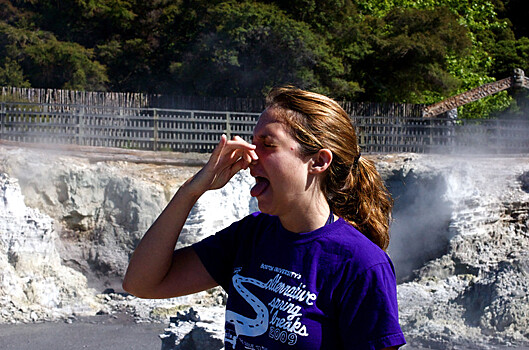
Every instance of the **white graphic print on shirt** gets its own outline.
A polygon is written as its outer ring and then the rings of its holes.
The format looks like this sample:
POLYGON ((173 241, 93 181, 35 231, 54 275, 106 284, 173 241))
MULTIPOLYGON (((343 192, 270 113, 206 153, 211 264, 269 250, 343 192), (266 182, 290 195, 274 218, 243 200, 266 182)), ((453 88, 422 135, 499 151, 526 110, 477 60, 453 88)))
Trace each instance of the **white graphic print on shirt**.
POLYGON ((247 303, 252 307, 256 314, 255 318, 250 318, 230 310, 226 310, 226 323, 230 325, 235 334, 230 333, 227 329, 224 343, 231 344, 234 350, 238 339, 244 344, 245 348, 252 349, 265 350, 266 348, 243 341, 239 337, 240 335, 254 337, 264 334, 268 329, 270 338, 285 344, 292 345, 296 344, 299 336, 305 337, 309 335, 307 328, 301 320, 304 305, 312 306, 318 295, 306 289, 306 285, 302 283, 298 285, 290 285, 281 281, 282 275, 301 280, 301 274, 265 264, 261 264, 260 269, 276 272, 276 275, 265 283, 253 278, 245 277, 240 275, 240 268, 235 269, 232 279, 234 288, 247 303), (266 305, 247 289, 243 284, 252 284, 265 290, 271 291, 277 295, 266 305))

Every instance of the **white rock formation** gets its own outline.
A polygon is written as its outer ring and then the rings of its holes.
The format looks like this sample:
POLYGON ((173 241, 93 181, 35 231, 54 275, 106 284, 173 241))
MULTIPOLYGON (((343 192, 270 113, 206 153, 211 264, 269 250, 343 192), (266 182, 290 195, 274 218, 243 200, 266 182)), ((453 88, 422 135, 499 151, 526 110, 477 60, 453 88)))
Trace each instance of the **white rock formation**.
MULTIPOLYGON (((416 211, 415 218, 427 220, 422 232, 400 232, 395 243, 399 250, 393 252, 397 255, 421 255, 408 249, 414 245, 413 241, 425 237, 425 242, 433 242, 431 235, 437 235, 435 215, 443 222, 443 210, 450 209, 444 232, 445 248, 436 257, 424 260, 421 267, 414 271, 410 282, 398 285, 399 306, 402 323, 409 341, 417 345, 441 349, 456 348, 485 348, 527 343, 529 339, 529 254, 527 247, 529 240, 529 194, 527 188, 527 176, 529 169, 527 158, 464 159, 460 157, 433 157, 421 156, 409 160, 407 167, 414 172, 413 178, 428 179, 435 173, 441 190, 440 195, 431 196, 437 190, 432 183, 429 191, 415 193, 446 204, 412 208, 416 211), (432 208, 441 209, 428 213, 432 208)), ((406 179, 406 175, 399 173, 399 179, 406 179)))
POLYGON ((26 203, 30 207, 37 208, 54 219, 59 226, 58 233, 67 248, 60 251, 64 263, 82 272, 88 277, 89 283, 101 292, 106 288, 118 289, 132 249, 165 206, 171 193, 176 189, 181 177, 193 172, 189 169, 185 169, 179 174, 175 174, 173 169, 163 169, 167 172, 154 179, 149 169, 157 167, 138 164, 129 165, 123 162, 98 162, 92 163, 85 159, 22 149, 7 149, 3 155, 4 171, 19 180, 26 203))
MULTIPOLYGON (((55 269, 72 267, 84 274, 85 282, 80 283, 70 277, 70 281, 86 291, 98 304, 92 312, 97 311, 101 313, 126 312, 132 314, 138 322, 167 321, 172 312, 191 306, 223 305, 225 297, 219 288, 192 296, 162 300, 142 300, 130 296, 124 297, 118 294, 98 294, 106 289, 120 291, 120 284, 131 252, 143 234, 159 214, 181 183, 197 171, 197 167, 180 167, 118 162, 91 162, 86 159, 17 148, 7 148, 0 153, 0 170, 13 174, 12 182, 20 183, 25 196, 22 200, 21 189, 17 187, 18 198, 9 189, 0 199, 32 211, 26 205, 40 208, 50 227, 54 221, 53 244, 38 241, 35 248, 26 248, 28 252, 49 246, 53 254, 47 253, 42 255, 52 260, 55 269), (88 289, 85 278, 97 290, 88 289)), ((254 204, 250 199, 249 190, 252 180, 247 172, 241 172, 223 189, 206 193, 193 208, 180 240, 187 245, 215 232, 222 226, 248 214, 254 204), (240 184, 246 184, 247 190, 239 190, 240 184)), ((68 312, 49 315, 44 312, 34 312, 33 321, 62 318, 68 316, 68 312)), ((10 226, 18 229, 13 235, 19 238, 26 233, 21 221, 10 217, 5 222, 15 222, 10 226)), ((0 288, 0 293, 8 294, 10 298, 18 294, 8 286, 0 288)), ((9 322, 11 313, 5 308, 6 319, 0 322, 9 322)), ((58 285, 49 288, 59 288, 63 282, 49 281, 58 285)), ((11 215, 21 210, 11 210, 6 217, 11 215)), ((34 272, 37 276, 43 272, 39 270, 34 272)), ((20 305, 33 303, 26 300, 20 305)))
POLYGON ((94 314, 100 308, 93 292, 87 288, 86 278, 80 273, 62 265, 56 246, 58 239, 52 220, 49 216, 42 214, 37 210, 26 207, 17 180, 10 177, 4 173, 0 173, 0 310, 0 323, 7 322, 26 322, 44 319, 52 319, 73 314, 94 314))

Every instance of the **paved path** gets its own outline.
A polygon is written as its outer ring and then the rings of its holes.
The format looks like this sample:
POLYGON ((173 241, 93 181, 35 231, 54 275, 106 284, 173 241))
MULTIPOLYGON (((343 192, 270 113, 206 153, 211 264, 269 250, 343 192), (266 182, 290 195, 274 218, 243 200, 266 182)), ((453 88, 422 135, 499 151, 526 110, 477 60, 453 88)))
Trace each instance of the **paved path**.
POLYGON ((103 319, 92 318, 83 320, 76 320, 71 323, 59 322, 53 322, 33 324, 0 324, 0 350, 25 350, 29 349, 42 350, 73 350, 82 349, 105 350, 148 350, 152 349, 159 350, 161 346, 161 341, 158 335, 162 333, 166 325, 153 323, 149 324, 137 324, 129 320, 107 318, 103 319))

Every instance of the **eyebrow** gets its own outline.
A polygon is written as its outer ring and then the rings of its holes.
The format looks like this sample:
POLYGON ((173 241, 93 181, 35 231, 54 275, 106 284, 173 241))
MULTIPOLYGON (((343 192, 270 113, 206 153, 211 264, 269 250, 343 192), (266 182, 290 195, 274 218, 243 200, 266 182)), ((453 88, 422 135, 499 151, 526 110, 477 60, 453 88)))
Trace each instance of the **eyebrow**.
POLYGON ((263 134, 259 135, 253 135, 252 137, 252 141, 256 140, 254 139, 262 140, 273 139, 273 137, 269 134, 263 134))

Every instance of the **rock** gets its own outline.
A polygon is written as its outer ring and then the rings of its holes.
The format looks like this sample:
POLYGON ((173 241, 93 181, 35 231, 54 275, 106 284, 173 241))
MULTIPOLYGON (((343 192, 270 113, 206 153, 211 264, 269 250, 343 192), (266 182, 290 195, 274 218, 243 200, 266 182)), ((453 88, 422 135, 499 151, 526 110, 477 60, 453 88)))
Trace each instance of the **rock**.
MULTIPOLYGON (((109 315, 127 314, 138 322, 170 322, 162 343, 169 349, 222 348, 225 293, 219 288, 189 296, 162 300, 141 300, 122 292, 120 282, 130 254, 145 231, 161 211, 181 183, 199 169, 194 167, 139 163, 106 160, 92 162, 83 158, 15 148, 0 149, 0 229, 0 323, 65 318, 69 315, 98 312, 109 315)), ((394 221, 391 228, 392 238, 389 251, 397 270, 400 318, 407 339, 413 348, 453 349, 470 348, 488 349, 529 343, 529 258, 526 248, 529 244, 529 157, 490 157, 468 158, 438 155, 399 154, 371 156, 395 198, 394 221)), ((256 209, 256 204, 248 194, 253 181, 246 172, 240 172, 224 189, 208 192, 194 207, 183 230, 179 246, 190 244, 214 232, 256 209)))
POLYGON ((518 178, 521 183, 521 187, 525 192, 529 192, 529 172, 525 172, 518 177, 520 178, 518 178))
POLYGON ((182 313, 178 313, 176 317, 171 317, 169 326, 160 337, 162 341, 162 350, 200 350, 204 349, 213 350, 224 349, 223 341, 224 337, 224 312, 223 308, 217 308, 202 309, 198 312, 191 308, 182 313))
POLYGON ((10 312, 0 314, 0 323, 16 321, 24 322, 31 321, 41 321, 45 319, 55 319, 67 316, 74 312, 80 314, 90 315, 94 313, 98 304, 91 290, 87 287, 86 278, 80 273, 62 265, 58 251, 55 244, 58 240, 58 235, 54 229, 53 220, 48 216, 26 206, 17 180, 10 177, 4 173, 0 173, 0 305, 2 310, 10 312))
MULTIPOLYGON (((412 345, 440 349, 457 347, 487 348, 491 345, 526 344, 528 340, 529 279, 527 275, 528 257, 526 248, 529 241, 529 196, 518 179, 521 174, 526 174, 529 162, 512 159, 465 159, 446 157, 434 163, 441 167, 434 171, 441 180, 441 194, 432 198, 443 199, 449 214, 445 223, 445 230, 438 231, 426 228, 422 235, 445 231, 446 246, 435 255, 417 264, 422 265, 413 271, 409 282, 400 284, 398 288, 399 307, 403 329, 412 345)), ((420 206, 414 206, 415 217, 426 215, 433 229, 439 221, 429 214, 422 211, 420 206)), ((407 241, 406 234, 398 233, 396 240, 407 241)), ((419 179, 425 178, 418 170, 413 171, 419 179)), ((425 205, 423 209, 430 210, 431 206, 425 205)), ((423 192, 419 191, 414 195, 422 196, 423 192)), ((435 211, 434 216, 443 212, 435 211)), ((411 252, 412 257, 418 253, 411 252)))
MULTIPOLYGON (((109 288, 121 291, 121 279, 124 274, 131 253, 145 232, 158 216, 182 182, 198 171, 197 167, 178 167, 118 162, 100 162, 92 163, 85 159, 52 154, 42 154, 35 150, 7 149, 3 155, 6 166, 4 170, 19 181, 28 206, 38 208, 56 221, 62 245, 57 245, 64 263, 82 272, 88 279, 89 285, 102 291, 109 288)), ((222 227, 246 215, 257 207, 247 190, 241 190, 241 184, 249 188, 253 181, 247 171, 239 173, 224 189, 207 192, 193 208, 181 236, 179 246, 187 245, 215 232, 222 227), (217 204, 225 201, 231 204, 222 211, 216 210, 217 204)))

